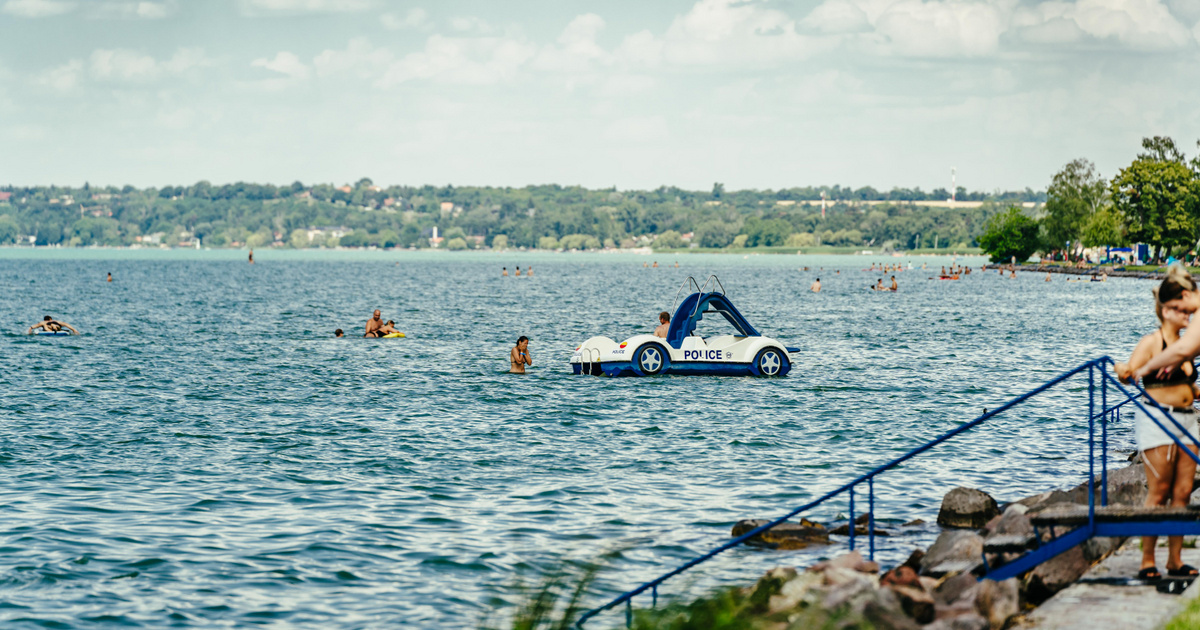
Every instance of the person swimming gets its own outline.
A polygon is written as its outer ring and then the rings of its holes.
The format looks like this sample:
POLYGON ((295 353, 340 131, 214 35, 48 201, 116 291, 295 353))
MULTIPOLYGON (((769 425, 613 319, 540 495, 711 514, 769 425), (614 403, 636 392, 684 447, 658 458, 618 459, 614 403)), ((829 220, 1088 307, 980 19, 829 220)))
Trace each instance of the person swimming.
POLYGON ((515 277, 520 277, 521 275, 521 271, 519 266, 518 265, 515 269, 515 277))
POLYGON ((511 366, 510 373, 521 374, 525 374, 525 365, 532 366, 533 364, 528 351, 529 338, 525 336, 520 336, 510 353, 510 360, 511 366))
POLYGON ((334 333, 336 338, 340 338, 344 337, 344 332, 341 328, 337 328, 334 333))
POLYGON ((508 267, 503 267, 502 270, 502 277, 508 277, 509 275, 507 268, 508 267))
POLYGON ((889 290, 894 292, 898 290, 898 285, 895 276, 891 276, 891 285, 889 290))
POLYGON ((28 328, 27 334, 33 334, 35 330, 40 329, 46 332, 53 333, 62 332, 64 328, 68 329, 70 333, 76 335, 80 334, 78 330, 65 322, 59 321, 54 319, 47 314, 41 322, 28 328))
POLYGON ((821 291, 821 282, 819 278, 816 278, 814 282, 810 287, 810 291, 815 293, 821 291))
POLYGON ((396 330, 394 326, 395 322, 392 320, 388 320, 383 326, 379 328, 379 336, 381 337, 386 335, 395 333, 399 333, 401 331, 396 330))
POLYGON ((111 272, 108 272, 107 275, 107 279, 106 281, 110 283, 114 281, 113 280, 111 272))
POLYGON ((532 266, 528 266, 526 272, 526 277, 532 277, 533 273, 532 266))

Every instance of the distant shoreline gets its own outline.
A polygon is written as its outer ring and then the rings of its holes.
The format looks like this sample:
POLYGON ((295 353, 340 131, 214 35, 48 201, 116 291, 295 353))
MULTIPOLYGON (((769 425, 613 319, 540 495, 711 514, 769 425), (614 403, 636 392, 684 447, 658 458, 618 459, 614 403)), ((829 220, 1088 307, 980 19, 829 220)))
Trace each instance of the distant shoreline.
MULTIPOLYGON (((818 255, 894 257, 917 256, 983 256, 982 251, 975 248, 967 250, 943 250, 925 249, 882 252, 851 247, 803 248, 769 247, 732 249, 724 248, 686 248, 659 250, 648 248, 625 248, 582 250, 557 250, 530 248, 511 248, 498 250, 490 248, 455 250, 440 248, 397 248, 359 247, 311 248, 261 247, 258 252, 385 252, 389 253, 412 252, 461 254, 470 253, 518 254, 525 253, 550 254, 628 254, 650 256, 667 256, 685 254, 750 255, 818 255)), ((249 248, 219 247, 214 248, 121 246, 0 245, 0 250, 11 251, 21 250, 38 251, 142 251, 191 252, 200 251, 223 252, 250 252, 249 248)))

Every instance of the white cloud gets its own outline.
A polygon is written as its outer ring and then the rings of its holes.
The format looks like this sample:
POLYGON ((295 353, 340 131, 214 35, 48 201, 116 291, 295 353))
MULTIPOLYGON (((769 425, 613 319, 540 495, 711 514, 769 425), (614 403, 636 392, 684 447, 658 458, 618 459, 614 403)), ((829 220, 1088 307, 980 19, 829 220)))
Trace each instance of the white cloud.
POLYGON ((1054 0, 1024 5, 1015 0, 825 0, 801 22, 805 27, 825 33, 870 33, 853 41, 866 44, 869 53, 918 57, 987 56, 996 54, 1008 44, 1031 43, 1046 45, 1070 46, 1086 39, 1107 40, 1132 49, 1160 49, 1186 47, 1200 39, 1178 20, 1161 0, 1054 0))
POLYGON ((954 0, 943 2, 924 2, 920 0, 903 0, 890 6, 875 22, 876 31, 886 37, 894 51, 902 55, 926 57, 979 56, 993 53, 998 49, 1000 37, 1007 27, 1007 2, 966 2, 954 0))
POLYGON ((62 65, 47 71, 37 78, 34 82, 61 92, 67 92, 73 90, 81 81, 84 69, 83 60, 73 59, 62 65))
POLYGON ((827 33, 851 33, 867 30, 871 27, 866 11, 852 1, 846 0, 827 0, 812 11, 802 22, 806 26, 827 33))
POLYGON ((403 17, 393 13, 386 13, 381 16, 380 21, 383 26, 389 30, 397 30, 420 29, 429 25, 429 17, 427 12, 420 8, 414 8, 409 10, 403 17))
POLYGON ((243 15, 254 16, 269 14, 337 13, 359 12, 369 10, 378 6, 376 0, 238 0, 243 15))
POLYGON ((160 61, 151 56, 127 49, 98 49, 93 52, 89 60, 89 72, 92 78, 99 81, 114 82, 147 82, 174 75, 178 75, 194 68, 210 64, 200 49, 181 48, 171 58, 160 61))
POLYGON ((480 34, 485 34, 493 32, 495 30, 490 23, 478 17, 472 16, 458 16, 450 19, 449 24, 454 31, 465 34, 471 33, 480 34))
POLYGON ((166 18, 176 10, 177 6, 175 0, 169 0, 165 2, 137 1, 122 1, 94 2, 86 5, 85 16, 104 19, 142 19, 153 20, 166 18))
POLYGON ((556 44, 544 47, 534 62, 535 68, 549 70, 583 70, 593 62, 607 62, 611 56, 597 42, 597 37, 605 26, 605 21, 598 15, 589 13, 577 16, 564 29, 558 38, 556 44))
POLYGON ((536 46, 520 40, 493 37, 459 38, 434 35, 427 40, 424 50, 407 55, 393 63, 377 82, 379 87, 393 87, 409 81, 425 79, 443 83, 482 85, 504 82, 515 77, 521 67, 536 54, 536 46))
POLYGON ((315 57, 313 63, 318 77, 330 77, 342 75, 348 75, 364 79, 374 79, 385 72, 394 59, 394 55, 386 48, 376 48, 366 38, 355 38, 350 41, 344 50, 325 50, 315 57))
POLYGON ((804 59, 830 45, 821 40, 798 33, 796 22, 785 12, 767 7, 765 3, 752 0, 699 0, 687 13, 675 19, 660 39, 644 31, 628 36, 618 50, 618 57, 628 61, 653 66, 660 62, 684 66, 764 65, 792 62, 804 59))
POLYGON ((0 12, 26 18, 39 18, 60 15, 72 11, 75 7, 75 3, 61 0, 7 0, 0 12))
POLYGON ((273 59, 262 58, 254 60, 251 65, 255 67, 261 67, 281 74, 291 79, 301 80, 308 79, 311 70, 293 53, 286 51, 279 51, 273 59))

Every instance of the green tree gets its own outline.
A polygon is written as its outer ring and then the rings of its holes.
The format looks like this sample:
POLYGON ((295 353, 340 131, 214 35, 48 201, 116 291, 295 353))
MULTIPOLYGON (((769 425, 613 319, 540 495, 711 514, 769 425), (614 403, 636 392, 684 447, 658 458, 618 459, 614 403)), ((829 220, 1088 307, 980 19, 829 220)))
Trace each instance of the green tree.
POLYGON ((538 239, 537 246, 540 249, 553 250, 559 248, 559 243, 557 239, 552 236, 544 236, 538 239))
POLYGON ((1127 243, 1122 225, 1121 216, 1114 208, 1106 207, 1092 214, 1082 228, 1081 241, 1085 247, 1123 246, 1127 243))
POLYGON ((1038 250, 1040 244, 1039 233, 1039 223, 1034 219, 1023 214, 1019 207, 1011 206, 1008 210, 993 217, 988 223, 982 235, 978 236, 978 241, 984 252, 988 254, 992 262, 1005 262, 1015 257, 1018 262, 1023 262, 1038 250))
POLYGON ((736 226, 719 220, 712 220, 700 224, 694 229, 693 243, 698 243, 700 247, 709 248, 722 248, 728 246, 736 235, 738 231, 736 226))
POLYGON ((508 239, 506 235, 500 234, 493 237, 492 242, 492 249, 503 250, 508 248, 508 239))
POLYGON ((448 250, 463 250, 467 249, 467 244, 464 238, 459 237, 455 237, 446 242, 446 246, 448 250))
POLYGON ((1050 245, 1054 248, 1061 248, 1081 238, 1084 224, 1088 222, 1089 218, 1107 203, 1107 182, 1097 173, 1093 164, 1082 158, 1070 162, 1054 175, 1047 191, 1044 225, 1050 245))
POLYGON ((307 231, 303 229, 296 229, 291 232, 289 242, 292 247, 298 249, 306 248, 309 246, 310 242, 307 231))
POLYGON ((725 187, 723 183, 715 182, 713 186, 711 195, 713 199, 721 199, 725 192, 725 187))
POLYGON ((1139 156, 1129 167, 1123 168, 1110 184, 1110 191, 1115 209, 1122 215, 1127 236, 1131 241, 1146 243, 1152 246, 1155 258, 1162 258, 1165 251, 1181 247, 1190 247, 1196 242, 1198 219, 1200 212, 1200 190, 1197 186, 1195 174, 1182 162, 1157 160, 1139 156))
POLYGON ((19 227, 15 219, 7 215, 0 215, 0 244, 10 244, 15 242, 19 232, 19 227))
POLYGON ((679 232, 672 230, 667 230, 655 238, 652 245, 653 249, 663 249, 682 248, 684 244, 679 232))
POLYGON ((742 232, 747 236, 746 247, 772 246, 782 246, 793 231, 792 225, 784 219, 761 219, 757 217, 750 217, 744 225, 742 232))

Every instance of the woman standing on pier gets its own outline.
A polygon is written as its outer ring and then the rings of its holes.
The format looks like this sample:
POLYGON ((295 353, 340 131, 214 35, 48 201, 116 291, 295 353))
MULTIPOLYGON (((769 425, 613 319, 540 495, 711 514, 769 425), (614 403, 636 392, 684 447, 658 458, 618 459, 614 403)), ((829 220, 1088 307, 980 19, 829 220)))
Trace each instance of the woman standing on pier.
MULTIPOLYGON (((1149 397, 1166 409, 1184 430, 1186 434, 1165 419, 1162 412, 1152 411, 1165 430, 1139 409, 1134 410, 1134 429, 1138 449, 1142 456, 1147 476, 1148 492, 1145 503, 1147 507, 1166 506, 1183 507, 1189 504, 1196 467, 1195 460, 1179 451, 1173 436, 1177 437, 1194 453, 1198 451, 1194 441, 1200 434, 1198 423, 1200 413, 1193 406, 1197 392, 1196 388, 1197 372, 1190 360, 1171 363, 1178 368, 1163 376, 1155 366, 1174 354, 1173 348, 1182 344, 1179 331, 1188 326, 1188 320, 1200 307, 1200 293, 1195 282, 1181 266, 1171 266, 1166 277, 1155 291, 1155 310, 1160 323, 1159 329, 1141 339, 1127 364, 1116 364, 1115 370, 1118 377, 1127 382, 1131 377, 1140 378, 1149 397)), ((1170 576, 1196 576, 1200 572, 1181 561, 1182 536, 1169 536, 1167 566, 1170 576)), ((1155 560, 1156 536, 1142 537, 1143 559, 1138 577, 1142 579, 1161 578, 1155 560)), ((1186 335, 1200 337, 1200 326, 1189 327, 1186 335)))

